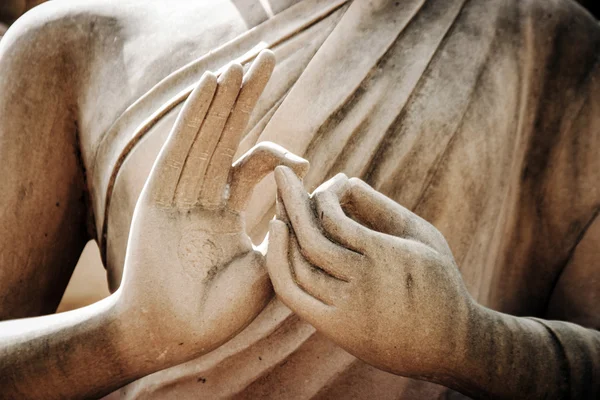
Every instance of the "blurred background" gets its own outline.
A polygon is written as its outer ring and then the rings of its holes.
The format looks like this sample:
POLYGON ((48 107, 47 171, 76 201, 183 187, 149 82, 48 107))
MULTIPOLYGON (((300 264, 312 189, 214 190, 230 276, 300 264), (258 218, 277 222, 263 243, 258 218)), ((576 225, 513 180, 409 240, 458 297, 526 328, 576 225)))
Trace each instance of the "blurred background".
MULTIPOLYGON (((88 305, 109 295, 105 270, 101 262, 98 248, 95 241, 90 241, 86 246, 75 269, 58 310, 60 312, 88 305)), ((11 24, 30 9, 49 0, 0 0, 0 40, 11 24)), ((596 18, 600 18, 600 0, 563 0, 567 1, 576 1, 589 10, 596 18)), ((235 1, 246 1, 250 3, 257 0, 231 0, 235 1)))
POLYGON ((20 16, 30 9, 48 0, 0 0, 0 36, 2 36, 8 27, 20 16))

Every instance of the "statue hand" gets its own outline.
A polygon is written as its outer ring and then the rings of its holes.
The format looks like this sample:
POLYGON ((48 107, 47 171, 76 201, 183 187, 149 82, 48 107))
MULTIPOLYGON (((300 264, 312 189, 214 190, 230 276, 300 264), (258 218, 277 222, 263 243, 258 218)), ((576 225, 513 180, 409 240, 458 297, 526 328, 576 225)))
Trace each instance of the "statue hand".
POLYGON ((458 360, 455 355, 462 351, 464 333, 477 305, 466 290, 450 250, 443 236, 429 223, 357 179, 340 174, 319 187, 310 198, 293 171, 279 166, 275 171, 281 202, 278 206, 278 220, 271 221, 267 265, 277 296, 296 313, 353 355, 381 369, 405 376, 434 378, 437 373, 458 360))
POLYGON ((255 249, 246 233, 243 212, 255 185, 278 165, 288 165, 300 174, 306 173, 309 163, 274 144, 263 143, 253 148, 232 165, 232 161, 250 114, 267 82, 274 67, 274 56, 269 52, 262 52, 242 81, 243 69, 239 64, 232 64, 218 79, 211 73, 205 74, 186 102, 156 161, 136 206, 127 251, 125 271, 119 300, 133 318, 139 319, 142 331, 148 336, 159 357, 171 357, 175 363, 207 352, 231 338, 253 320, 272 296, 272 288, 263 263, 263 255, 255 249))

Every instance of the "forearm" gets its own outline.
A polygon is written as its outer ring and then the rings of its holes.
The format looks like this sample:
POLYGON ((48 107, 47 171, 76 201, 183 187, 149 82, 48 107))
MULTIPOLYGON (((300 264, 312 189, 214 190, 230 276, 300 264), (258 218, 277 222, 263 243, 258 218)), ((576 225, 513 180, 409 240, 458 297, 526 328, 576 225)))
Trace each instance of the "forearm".
POLYGON ((571 323, 516 317, 481 308, 464 339, 463 356, 460 363, 455 366, 455 371, 446 383, 467 394, 477 398, 548 398, 595 399, 600 396, 600 333, 571 323))
POLYGON ((106 299, 87 307, 65 313, 27 319, 8 321, 0 323, 0 398, 94 398, 109 393, 129 382, 164 367, 157 362, 147 362, 144 345, 147 341, 142 337, 136 342, 132 341, 139 332, 131 332, 135 327, 135 322, 127 322, 132 318, 124 318, 117 303, 115 294, 106 299))

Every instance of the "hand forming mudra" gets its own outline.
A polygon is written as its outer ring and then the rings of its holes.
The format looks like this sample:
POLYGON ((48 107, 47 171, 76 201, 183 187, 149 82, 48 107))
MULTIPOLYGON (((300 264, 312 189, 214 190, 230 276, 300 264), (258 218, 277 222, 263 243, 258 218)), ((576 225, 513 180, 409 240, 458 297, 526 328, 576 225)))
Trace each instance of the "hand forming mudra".
POLYGON ((240 64, 231 64, 219 78, 207 72, 189 97, 156 161, 137 204, 132 224, 121 297, 123 306, 138 311, 141 322, 165 357, 190 358, 211 350, 229 339, 246 326, 260 312, 272 295, 272 288, 263 263, 263 255, 255 249, 245 230, 243 212, 255 185, 278 165, 287 165, 300 174, 306 173, 308 162, 288 153, 277 145, 263 143, 253 148, 232 165, 232 160, 251 113, 273 70, 275 56, 266 50, 260 54, 242 81, 243 70, 240 64))
POLYGON ((279 192, 278 219, 271 221, 267 266, 276 292, 283 302, 317 329, 354 355, 381 369, 405 376, 433 378, 439 371, 450 370, 458 360, 454 355, 462 353, 453 339, 464 336, 469 319, 480 309, 467 291, 446 241, 439 231, 426 221, 373 189, 361 180, 339 174, 316 189, 310 198, 301 182, 289 168, 278 167, 275 172, 279 192))

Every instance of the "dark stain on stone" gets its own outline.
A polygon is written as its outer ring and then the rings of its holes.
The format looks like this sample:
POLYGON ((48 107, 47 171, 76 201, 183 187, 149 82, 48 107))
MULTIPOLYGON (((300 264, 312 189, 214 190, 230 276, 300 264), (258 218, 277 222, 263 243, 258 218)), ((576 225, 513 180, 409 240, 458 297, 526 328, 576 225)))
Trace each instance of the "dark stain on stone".
POLYGON ((22 186, 21 186, 18 192, 18 198, 19 202, 23 201, 27 194, 27 190, 26 187, 22 186))
POLYGON ((412 274, 408 273, 406 278, 406 282, 405 285, 407 290, 410 291, 412 288, 414 284, 414 283, 413 279, 412 274))

